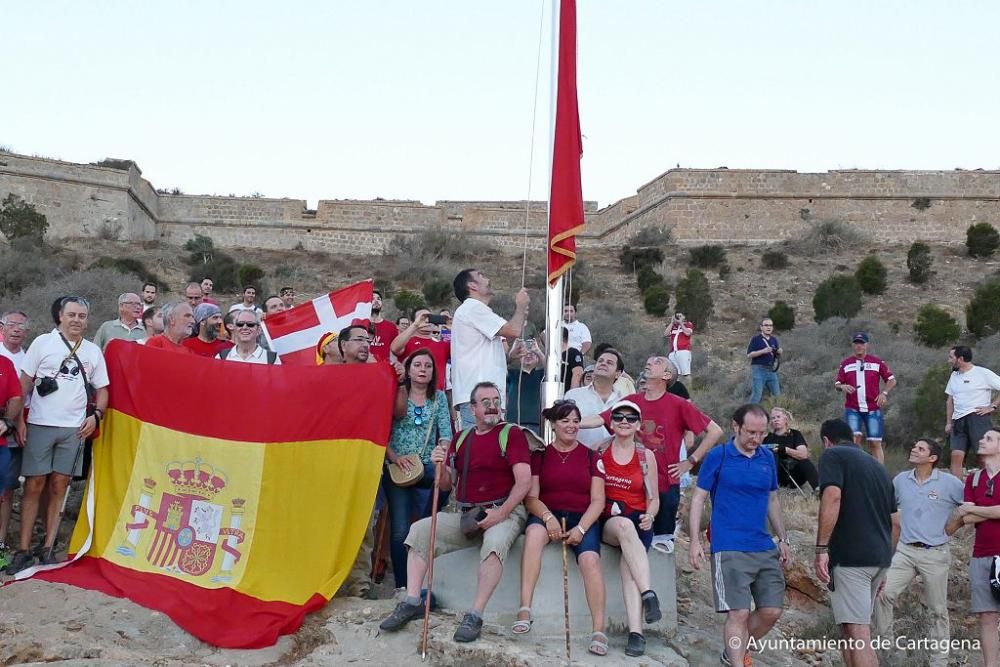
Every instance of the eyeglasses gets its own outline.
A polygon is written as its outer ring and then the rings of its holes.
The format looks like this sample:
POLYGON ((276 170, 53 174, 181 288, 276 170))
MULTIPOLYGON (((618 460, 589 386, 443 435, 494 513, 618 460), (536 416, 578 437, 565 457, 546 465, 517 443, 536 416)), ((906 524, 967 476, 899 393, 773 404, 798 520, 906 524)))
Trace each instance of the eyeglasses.
POLYGON ((0 323, 4 328, 12 330, 27 330, 29 325, 25 322, 7 322, 5 323, 0 323))
POLYGON ((639 415, 623 413, 614 413, 610 416, 613 422, 627 422, 630 424, 636 424, 641 420, 639 415))
POLYGON ((494 406, 499 407, 501 406, 501 399, 499 398, 493 399, 487 398, 485 399, 481 399, 476 402, 486 408, 494 406))
POLYGON ((416 425, 420 425, 423 423, 424 407, 422 406, 414 406, 414 422, 416 425))
POLYGON ((553 407, 562 405, 567 404, 572 405, 576 405, 575 400, 573 399, 560 399, 553 402, 553 407))
POLYGON ((234 322, 234 326, 238 328, 253 328, 257 326, 257 323, 251 322, 234 322))

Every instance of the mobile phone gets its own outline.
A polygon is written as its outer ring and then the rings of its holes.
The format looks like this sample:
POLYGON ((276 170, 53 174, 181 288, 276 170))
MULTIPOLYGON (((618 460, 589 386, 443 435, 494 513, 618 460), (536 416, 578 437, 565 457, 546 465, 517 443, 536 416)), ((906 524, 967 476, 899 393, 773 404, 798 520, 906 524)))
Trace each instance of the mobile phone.
POLYGON ((443 325, 447 323, 447 317, 442 315, 428 315, 427 319, 428 323, 435 325, 443 325))

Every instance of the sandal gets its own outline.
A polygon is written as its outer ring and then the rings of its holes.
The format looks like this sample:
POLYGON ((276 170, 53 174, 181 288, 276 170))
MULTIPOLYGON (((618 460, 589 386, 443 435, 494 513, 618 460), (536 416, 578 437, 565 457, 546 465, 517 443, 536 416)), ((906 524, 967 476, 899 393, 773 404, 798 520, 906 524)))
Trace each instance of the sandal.
POLYGON ((591 640, 589 648, 589 652, 595 655, 602 656, 606 656, 608 652, 608 638, 604 632, 596 631, 591 634, 591 640))
POLYGON ((512 633, 517 635, 526 634, 530 631, 533 623, 533 620, 531 616, 531 607, 522 607, 518 610, 518 614, 526 612, 528 613, 528 619, 519 619, 514 622, 511 629, 512 633))

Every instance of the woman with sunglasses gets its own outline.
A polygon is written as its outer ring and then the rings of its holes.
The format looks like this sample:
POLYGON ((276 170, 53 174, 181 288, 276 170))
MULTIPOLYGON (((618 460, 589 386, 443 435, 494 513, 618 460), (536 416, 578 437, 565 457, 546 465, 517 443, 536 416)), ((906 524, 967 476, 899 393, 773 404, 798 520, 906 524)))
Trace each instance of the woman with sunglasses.
POLYGON ((600 462, 606 477, 605 485, 606 505, 604 513, 603 541, 610 546, 621 548, 621 582, 629 632, 626 655, 639 656, 644 654, 646 641, 642 631, 643 620, 648 624, 658 621, 662 617, 657 596, 651 589, 651 579, 648 552, 653 538, 652 525, 659 508, 657 468, 653 452, 637 444, 635 437, 641 422, 641 409, 632 401, 620 400, 611 409, 612 438, 599 449, 600 462))
POLYGON ((543 450, 532 454, 532 481, 525 505, 531 515, 526 528, 521 567, 521 607, 511 631, 516 634, 526 634, 531 628, 531 601, 540 574, 542 551, 549 542, 563 541, 573 550, 583 579, 587 600, 592 616, 593 629, 589 649, 592 654, 607 655, 608 639, 605 633, 605 588, 600 559, 600 517, 605 504, 604 476, 599 467, 597 454, 577 441, 582 413, 572 400, 563 400, 542 411, 542 416, 552 423, 555 441, 543 450), (565 533, 561 525, 564 519, 566 527, 565 533))
MULTIPOLYGON (((402 487, 392 482, 388 473, 384 477, 384 487, 390 515, 390 550, 396 587, 405 587, 407 554, 404 543, 411 524, 415 520, 430 516, 431 502, 420 500, 430 497, 423 490, 433 488, 435 468, 430 459, 431 452, 437 444, 447 447, 452 437, 449 403, 445 392, 437 389, 437 371, 433 356, 428 349, 420 349, 409 356, 404 363, 404 379, 397 396, 391 437, 386 453, 389 462, 408 470, 415 463, 406 455, 418 455, 424 470, 423 478, 417 484, 402 487)), ((447 503, 447 493, 442 496, 442 506, 447 503)))

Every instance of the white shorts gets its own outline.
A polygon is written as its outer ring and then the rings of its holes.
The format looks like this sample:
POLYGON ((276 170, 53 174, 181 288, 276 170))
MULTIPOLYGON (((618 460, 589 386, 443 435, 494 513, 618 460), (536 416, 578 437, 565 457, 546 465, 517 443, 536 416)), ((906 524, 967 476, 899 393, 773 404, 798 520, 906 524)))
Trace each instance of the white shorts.
POLYGON ((669 353, 668 358, 677 368, 679 375, 691 375, 691 361, 692 355, 690 350, 680 350, 669 353))

